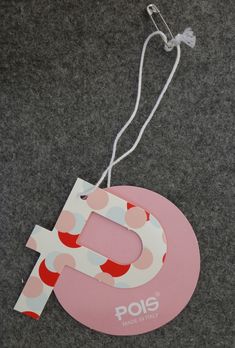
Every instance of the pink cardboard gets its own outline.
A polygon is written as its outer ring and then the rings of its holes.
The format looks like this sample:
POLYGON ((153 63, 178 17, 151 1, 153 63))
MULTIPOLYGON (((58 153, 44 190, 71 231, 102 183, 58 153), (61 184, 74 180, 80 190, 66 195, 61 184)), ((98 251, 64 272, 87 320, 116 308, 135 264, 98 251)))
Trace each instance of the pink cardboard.
MULTIPOLYGON (((66 266, 63 270, 54 288, 55 295, 63 308, 77 321, 95 330, 112 335, 134 335, 144 333, 156 329, 169 322, 180 313, 189 301, 195 289, 198 280, 200 268, 200 257, 198 243, 190 223, 178 208, 168 200, 157 193, 143 188, 128 186, 117 186, 106 190, 126 200, 143 207, 157 218, 164 230, 167 240, 167 255, 163 266, 155 277, 145 284, 138 287, 126 289, 113 287, 66 266)), ((98 223, 97 228, 102 228, 102 223, 98 223)), ((107 243, 104 237, 103 244, 107 243)), ((128 248, 132 249, 131 243, 128 248)), ((136 243, 133 247, 136 248, 136 243)))

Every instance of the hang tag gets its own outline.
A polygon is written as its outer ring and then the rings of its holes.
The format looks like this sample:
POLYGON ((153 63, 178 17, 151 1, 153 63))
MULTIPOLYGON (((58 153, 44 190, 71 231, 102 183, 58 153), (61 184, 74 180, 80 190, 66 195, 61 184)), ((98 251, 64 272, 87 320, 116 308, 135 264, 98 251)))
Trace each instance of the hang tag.
POLYGON ((121 186, 104 190, 99 188, 86 197, 81 197, 80 194, 93 186, 82 179, 77 180, 52 232, 36 225, 27 243, 28 247, 39 252, 40 256, 15 306, 16 310, 34 318, 38 319, 53 289, 63 308, 78 321, 96 330, 111 334, 122 335, 129 335, 147 332, 168 322, 184 308, 193 292, 198 278, 200 261, 198 245, 192 229, 187 220, 175 206, 157 193, 137 187, 121 186), (127 256, 133 254, 133 248, 137 248, 138 252, 132 262, 127 256), (90 241, 85 243, 83 238, 89 231, 90 241), (108 229, 104 224, 108 221, 108 229))

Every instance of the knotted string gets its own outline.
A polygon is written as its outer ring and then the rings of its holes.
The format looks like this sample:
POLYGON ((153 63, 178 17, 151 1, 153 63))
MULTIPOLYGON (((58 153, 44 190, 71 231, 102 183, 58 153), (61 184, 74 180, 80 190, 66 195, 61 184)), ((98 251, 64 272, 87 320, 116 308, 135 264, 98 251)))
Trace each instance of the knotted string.
POLYGON ((152 119, 160 103, 172 80, 180 60, 181 52, 180 44, 183 42, 189 46, 194 47, 196 39, 192 32, 191 28, 187 28, 183 33, 184 34, 179 34, 174 38, 168 41, 166 36, 163 32, 159 31, 154 32, 147 37, 144 43, 142 50, 139 69, 138 84, 137 96, 135 105, 134 110, 130 117, 126 123, 121 129, 118 133, 114 141, 113 146, 112 155, 108 167, 105 169, 100 178, 94 186, 90 189, 85 192, 82 192, 81 195, 85 196, 97 189, 101 184, 108 174, 107 187, 110 187, 111 181, 112 168, 135 150, 138 145, 147 126, 152 119), (142 83, 143 68, 146 49, 149 42, 154 36, 160 36, 163 40, 165 44, 164 48, 167 51, 171 51, 176 46, 177 52, 174 64, 169 76, 150 114, 146 120, 141 128, 137 137, 134 143, 130 149, 116 159, 115 158, 117 147, 118 142, 122 135, 132 122, 134 119, 138 110, 141 95, 142 83))
POLYGON ((187 45, 192 48, 194 48, 196 42, 196 38, 191 28, 186 28, 184 32, 182 34, 178 34, 164 45, 166 46, 164 47, 166 51, 170 51, 176 46, 181 44, 181 42, 183 42, 187 45))

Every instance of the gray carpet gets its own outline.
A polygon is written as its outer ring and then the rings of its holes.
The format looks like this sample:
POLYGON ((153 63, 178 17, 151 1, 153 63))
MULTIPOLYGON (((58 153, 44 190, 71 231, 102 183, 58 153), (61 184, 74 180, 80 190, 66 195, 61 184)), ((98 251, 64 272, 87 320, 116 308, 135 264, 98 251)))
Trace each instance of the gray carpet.
MULTIPOLYGON (((21 278, 26 280, 38 256, 24 245, 35 224, 51 229, 78 175, 94 184, 109 161, 112 142, 119 128, 126 121, 134 107, 140 51, 144 40, 154 28, 144 11, 148 1, 105 1, 65 0, 18 1, 1 0, 0 30, 1 42, 0 73, 1 85, 1 144, 0 148, 1 228, 0 240, 1 256, 1 347, 145 347, 176 348, 233 347, 233 276, 234 232, 232 228, 232 196, 233 188, 232 165, 234 157, 232 146, 233 117, 232 112, 232 22, 233 0, 207 0, 162 0, 158 4, 175 34, 190 25, 198 36, 195 50, 182 46, 182 60, 176 75, 152 123, 148 128, 137 150, 113 170, 113 185, 127 184, 145 187, 158 192, 174 202, 188 218, 195 230, 201 250, 201 275, 196 291, 190 303, 176 319, 160 329, 140 336, 126 337, 114 337, 95 332, 74 321, 59 305, 53 294, 39 322, 18 314, 12 309, 22 288, 21 278)), ((134 140, 172 66, 175 53, 165 54, 158 39, 148 50, 145 68, 143 94, 138 118, 120 143, 119 153, 124 152, 134 140)))

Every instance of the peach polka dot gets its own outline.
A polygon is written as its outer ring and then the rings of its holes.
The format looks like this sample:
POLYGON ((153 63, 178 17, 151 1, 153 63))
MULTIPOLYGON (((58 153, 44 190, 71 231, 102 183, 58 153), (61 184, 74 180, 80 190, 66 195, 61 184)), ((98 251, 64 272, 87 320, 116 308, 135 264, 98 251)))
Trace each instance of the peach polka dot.
POLYGON ((98 274, 95 277, 97 280, 102 282, 108 285, 113 286, 114 286, 114 281, 113 277, 110 274, 102 272, 98 274))
POLYGON ((99 210, 104 208, 107 205, 108 201, 108 194, 104 190, 98 189, 97 190, 88 195, 87 200, 86 200, 89 207, 95 210, 99 210))
POLYGON ((74 268, 75 268, 76 262, 75 264, 75 260, 71 255, 67 254, 61 254, 57 256, 56 257, 54 261, 54 265, 55 269, 58 273, 61 273, 64 267, 64 266, 68 266, 74 268))
POLYGON ((74 216, 71 212, 67 211, 62 211, 59 217, 55 226, 57 230, 63 231, 64 232, 68 232, 73 229, 73 228, 75 225, 75 221, 76 221, 74 216))
POLYGON ((138 269, 145 269, 151 266, 153 262, 153 257, 152 253, 149 249, 145 248, 143 248, 143 250, 139 259, 134 263, 133 262, 133 266, 137 268, 138 269))
POLYGON ((128 209, 125 215, 125 220, 129 227, 134 228, 139 228, 141 227, 145 224, 146 220, 146 214, 145 210, 139 207, 134 207, 129 209, 128 209))
POLYGON ((35 240, 34 240, 31 236, 28 240, 26 245, 27 247, 33 249, 31 250, 36 250, 37 248, 37 244, 35 240))
POLYGON ((42 293, 43 289, 43 284, 40 279, 34 276, 31 276, 28 280, 23 290, 23 294, 27 297, 37 297, 42 293))

